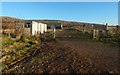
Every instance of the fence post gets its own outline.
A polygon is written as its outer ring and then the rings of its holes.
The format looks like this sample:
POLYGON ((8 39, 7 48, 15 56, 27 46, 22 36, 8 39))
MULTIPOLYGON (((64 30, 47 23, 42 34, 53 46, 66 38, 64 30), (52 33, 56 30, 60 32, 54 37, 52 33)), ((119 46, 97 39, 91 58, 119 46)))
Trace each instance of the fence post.
POLYGON ((56 35, 55 37, 55 31, 56 31, 54 27, 53 32, 53 37, 55 40, 56 35))
POLYGON ((95 30, 93 28, 93 38, 95 38, 95 30))
POLYGON ((10 37, 10 33, 8 33, 9 39, 10 37))

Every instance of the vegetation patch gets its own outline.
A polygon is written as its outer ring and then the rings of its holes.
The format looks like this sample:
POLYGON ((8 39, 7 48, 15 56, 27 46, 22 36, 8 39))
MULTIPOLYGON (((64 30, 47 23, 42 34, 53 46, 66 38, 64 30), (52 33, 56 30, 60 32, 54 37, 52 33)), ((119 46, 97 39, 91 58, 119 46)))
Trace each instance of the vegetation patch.
POLYGON ((120 39, 116 38, 96 38, 94 39, 93 40, 93 41, 100 42, 112 45, 119 46, 120 46, 120 39))
POLYGON ((2 53, 2 57, 0 58, 0 62, 4 64, 4 65, 3 69, 11 64, 11 63, 16 61, 22 57, 26 56, 27 53, 28 55, 28 53, 33 51, 33 48, 34 50, 36 46, 37 48, 38 44, 40 45, 41 44, 40 41, 39 40, 41 39, 34 36, 30 37, 23 37, 23 36, 19 39, 13 39, 6 37, 3 39, 2 44, 3 44, 2 49, 3 47, 2 53), (37 42, 38 40, 39 42, 37 42))

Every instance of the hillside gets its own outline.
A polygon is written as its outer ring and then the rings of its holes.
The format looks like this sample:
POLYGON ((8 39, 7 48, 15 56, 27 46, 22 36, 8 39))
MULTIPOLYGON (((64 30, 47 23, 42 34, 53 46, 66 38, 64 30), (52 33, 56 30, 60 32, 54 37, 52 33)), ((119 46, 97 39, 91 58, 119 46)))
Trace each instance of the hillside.
POLYGON ((5 29, 14 29, 16 24, 19 23, 23 22, 23 20, 21 19, 10 17, 3 16, 2 18, 0 17, 2 21, 1 20, 0 22, 2 22, 2 28, 5 29))
POLYGON ((69 27, 73 26, 77 25, 75 26, 82 25, 92 25, 90 24, 97 25, 102 25, 100 24, 91 23, 77 22, 71 21, 57 20, 25 20, 16 18, 3 16, 2 19, 2 25, 3 29, 10 28, 15 28, 15 24, 20 22, 21 24, 21 22, 34 21, 45 23, 49 25, 49 24, 54 23, 61 23, 65 28, 66 26, 69 27))
MULTIPOLYGON (((103 25, 101 24, 89 23, 82 22, 70 21, 58 20, 29 20, 31 21, 35 21, 45 23, 49 24, 52 23, 60 23, 64 25, 64 26, 68 26, 69 24, 69 26, 78 25, 92 25, 90 24, 97 25, 103 25)), ((27 19, 26 21, 28 21, 27 19)))

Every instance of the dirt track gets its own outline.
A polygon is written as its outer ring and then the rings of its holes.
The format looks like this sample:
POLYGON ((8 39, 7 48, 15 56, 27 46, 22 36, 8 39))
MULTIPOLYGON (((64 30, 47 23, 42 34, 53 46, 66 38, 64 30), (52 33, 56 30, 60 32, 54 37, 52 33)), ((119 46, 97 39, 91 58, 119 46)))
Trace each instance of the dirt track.
POLYGON ((112 46, 105 44, 96 42, 81 40, 76 40, 78 39, 74 40, 70 39, 71 40, 61 40, 60 43, 67 46, 71 47, 76 50, 78 54, 85 56, 88 58, 89 58, 95 63, 96 67, 97 67, 102 70, 103 70, 107 71, 106 70, 110 72, 118 72, 118 47, 114 46, 112 46))

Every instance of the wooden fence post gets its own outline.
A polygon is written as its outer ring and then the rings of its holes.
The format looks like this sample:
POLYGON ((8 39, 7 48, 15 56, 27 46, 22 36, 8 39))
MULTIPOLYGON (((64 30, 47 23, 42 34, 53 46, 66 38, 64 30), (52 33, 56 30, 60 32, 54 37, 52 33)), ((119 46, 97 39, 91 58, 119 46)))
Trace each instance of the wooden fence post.
POLYGON ((56 31, 54 27, 53 32, 53 37, 55 40, 56 35, 55 37, 55 31, 56 31))

